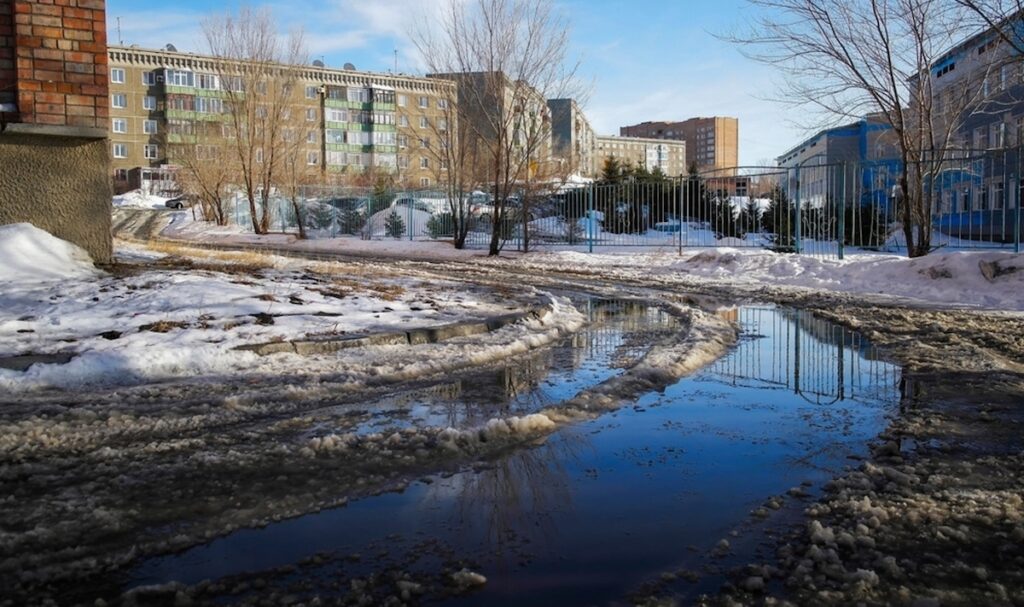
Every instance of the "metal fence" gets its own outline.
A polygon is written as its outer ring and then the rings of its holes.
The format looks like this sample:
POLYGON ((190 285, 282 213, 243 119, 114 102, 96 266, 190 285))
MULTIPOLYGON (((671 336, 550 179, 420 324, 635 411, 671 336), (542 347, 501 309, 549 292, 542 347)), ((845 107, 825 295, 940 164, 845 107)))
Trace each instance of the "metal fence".
MULTIPOLYGON (((628 247, 679 250, 696 247, 749 247, 842 258, 845 252, 858 250, 907 251, 902 223, 905 198, 899 185, 903 165, 893 160, 825 164, 812 160, 794 168, 740 167, 675 178, 630 178, 513 197, 506 201, 503 218, 496 217, 494 201, 481 191, 459 197, 468 212, 467 247, 486 247, 496 229, 506 248, 522 250, 562 248, 593 251, 628 247)), ((1024 186, 1021 179, 1024 156, 1019 148, 980 152, 960 151, 947 153, 941 162, 923 163, 907 171, 908 178, 919 180, 924 193, 923 212, 934 248, 1005 248, 1019 251, 1022 238, 1021 202, 1024 186)), ((297 214, 291 200, 273 196, 271 208, 271 231, 297 232, 300 220, 310 238, 355 238, 381 240, 451 240, 455 230, 451 206, 444 193, 436 191, 314 187, 302 190, 297 214)), ((239 226, 251 226, 247 202, 237 198, 229 203, 229 215, 239 226)))

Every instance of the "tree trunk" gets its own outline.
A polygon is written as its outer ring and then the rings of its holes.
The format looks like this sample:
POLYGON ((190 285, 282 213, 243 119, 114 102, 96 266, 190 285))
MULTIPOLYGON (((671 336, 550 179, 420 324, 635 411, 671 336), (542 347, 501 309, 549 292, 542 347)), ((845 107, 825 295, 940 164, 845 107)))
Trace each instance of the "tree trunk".
POLYGON ((303 240, 307 239, 306 229, 304 223, 304 218, 301 211, 301 206, 298 201, 297 197, 292 196, 291 201, 294 210, 299 231, 299 238, 303 240))

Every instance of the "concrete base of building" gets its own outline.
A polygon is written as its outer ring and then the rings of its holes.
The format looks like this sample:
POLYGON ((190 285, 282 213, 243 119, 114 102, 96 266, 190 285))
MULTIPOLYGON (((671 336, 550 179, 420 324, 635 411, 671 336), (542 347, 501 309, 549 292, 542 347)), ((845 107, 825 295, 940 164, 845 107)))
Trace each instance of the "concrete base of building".
POLYGON ((17 128, 12 124, 0 133, 0 224, 27 222, 86 249, 96 263, 112 262, 110 162, 107 139, 94 129, 40 130, 17 128))

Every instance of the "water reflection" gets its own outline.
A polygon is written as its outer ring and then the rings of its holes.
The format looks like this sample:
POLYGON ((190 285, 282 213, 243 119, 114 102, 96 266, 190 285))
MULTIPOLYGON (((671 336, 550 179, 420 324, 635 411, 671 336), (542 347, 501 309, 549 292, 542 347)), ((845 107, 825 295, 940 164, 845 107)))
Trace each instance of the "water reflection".
MULTIPOLYGON (((900 400, 899 368, 880 360, 872 346, 855 333, 798 311, 766 306, 745 306, 726 311, 742 326, 741 340, 725 358, 662 391, 641 395, 633 406, 562 430, 533 445, 496 456, 476 468, 414 484, 403 493, 358 500, 344 509, 309 515, 271 525, 261 532, 242 531, 185 553, 148 562, 135 571, 135 583, 156 583, 175 579, 192 583, 207 577, 280 566, 320 551, 369 552, 365 546, 388 546, 394 555, 402 556, 401 542, 392 537, 429 538, 457 557, 471 561, 489 580, 484 588, 458 604, 514 605, 535 604, 583 605, 608 604, 665 570, 702 570, 703 579, 685 590, 687 602, 720 586, 721 576, 706 569, 708 551, 732 530, 745 528, 749 538, 733 541, 736 560, 752 561, 764 528, 751 526, 749 513, 767 498, 807 481, 812 491, 833 476, 885 426, 887 416, 900 400)), ((404 412, 411 424, 476 424, 497 415, 519 414, 560 401, 613 376, 674 330, 676 320, 661 311, 631 302, 594 301, 585 309, 594 323, 567 342, 499 368, 443 382, 426 390, 396 396, 378 406, 404 412)), ((309 580, 311 595, 320 589, 316 580, 309 580)))
POLYGON ((521 416, 555 405, 619 373, 642 358, 653 344, 676 332, 679 327, 678 319, 660 308, 633 301, 590 299, 581 306, 589 321, 580 331, 553 347, 510 359, 505 364, 421 389, 394 394, 368 405, 374 415, 371 421, 360 428, 360 432, 376 432, 415 425, 463 427, 480 425, 495 417, 521 416))
POLYGON ((745 306, 725 311, 728 316, 741 324, 743 341, 734 353, 716 362, 702 375, 707 378, 740 386, 791 391, 812 403, 826 404, 863 396, 871 398, 892 398, 899 394, 900 377, 896 366, 881 361, 874 347, 859 333, 834 324, 803 310, 765 306, 745 306))

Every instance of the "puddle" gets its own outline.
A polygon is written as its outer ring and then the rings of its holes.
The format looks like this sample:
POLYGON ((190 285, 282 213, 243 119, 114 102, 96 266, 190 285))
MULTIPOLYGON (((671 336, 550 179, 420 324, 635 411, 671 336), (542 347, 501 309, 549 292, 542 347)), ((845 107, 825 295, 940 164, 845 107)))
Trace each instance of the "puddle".
MULTIPOLYGON (((749 515, 767 500, 802 484, 812 497, 854 457, 866 454, 866 442, 880 432, 899 403, 899 367, 880 361, 870 346, 856 334, 796 310, 747 305, 719 313, 741 324, 743 334, 735 350, 703 371, 614 413, 560 430, 540 444, 520 450, 483 467, 413 483, 402 492, 358 500, 348 506, 235 533, 183 553, 144 561, 129 573, 127 587, 178 581, 190 584, 226 578, 220 593, 262 597, 273 591, 306 602, 316 595, 351 599, 354 586, 374 597, 375 604, 398 592, 391 577, 405 574, 428 583, 444 578, 441 572, 468 566, 489 578, 485 585, 467 596, 434 595, 452 605, 596 605, 625 603, 627 595, 669 570, 697 580, 665 580, 684 601, 717 589, 729 564, 753 560, 765 547, 766 534, 795 518, 804 503, 791 496, 763 522, 749 515), (723 537, 731 541, 732 553, 721 560, 708 554, 723 537)), ((674 318, 656 309, 623 302, 593 302, 588 312, 599 322, 565 343, 499 371, 476 374, 368 405, 359 431, 366 432, 407 425, 473 425, 495 416, 524 414, 565 399, 612 376, 643 355, 652 339, 676 329, 674 318)))

